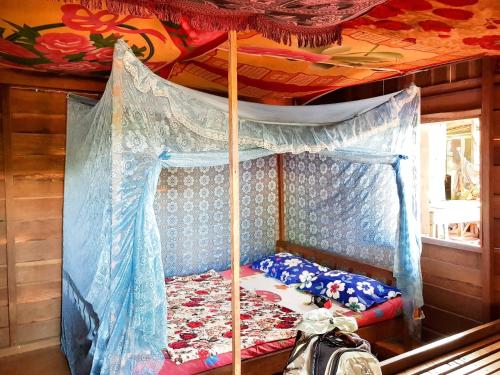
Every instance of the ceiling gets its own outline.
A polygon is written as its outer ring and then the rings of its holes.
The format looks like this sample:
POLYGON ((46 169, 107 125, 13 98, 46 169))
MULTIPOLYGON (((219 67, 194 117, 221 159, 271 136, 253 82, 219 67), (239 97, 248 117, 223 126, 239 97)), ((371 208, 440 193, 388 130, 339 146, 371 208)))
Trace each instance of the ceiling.
MULTIPOLYGON (((496 0, 390 0, 373 8, 367 14, 343 23, 343 39, 341 45, 333 44, 318 48, 298 47, 297 41, 293 39, 291 45, 280 44, 264 37, 255 31, 238 32, 238 62, 239 94, 242 99, 275 104, 305 103, 326 93, 344 87, 396 76, 434 66, 485 55, 500 54, 500 2, 496 0)), ((204 32, 193 27, 187 17, 182 17, 178 23, 163 21, 153 17, 140 17, 87 8, 80 4, 41 0, 10 1, 3 4, 0 22, 0 68, 42 71, 51 74, 64 74, 106 77, 110 72, 114 42, 119 38, 126 40, 136 55, 160 76, 192 88, 224 95, 227 87, 227 34, 223 32, 204 32)))

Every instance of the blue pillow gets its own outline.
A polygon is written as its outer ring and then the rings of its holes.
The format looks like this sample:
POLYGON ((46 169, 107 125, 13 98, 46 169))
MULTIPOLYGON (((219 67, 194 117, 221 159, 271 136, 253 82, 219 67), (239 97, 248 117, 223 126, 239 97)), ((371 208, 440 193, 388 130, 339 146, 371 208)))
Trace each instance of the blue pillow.
POLYGON ((289 253, 279 253, 272 256, 266 257, 255 262, 251 266, 252 269, 259 270, 265 273, 269 276, 279 280, 288 285, 291 284, 306 283, 312 279, 316 275, 322 272, 328 271, 329 269, 300 257, 289 253))
POLYGON ((401 294, 399 290, 390 286, 381 283, 368 277, 337 270, 331 270, 331 271, 314 276, 311 280, 306 283, 302 283, 298 288, 299 290, 306 291, 318 296, 323 296, 339 302, 354 311, 361 312, 373 306, 384 302, 401 294))

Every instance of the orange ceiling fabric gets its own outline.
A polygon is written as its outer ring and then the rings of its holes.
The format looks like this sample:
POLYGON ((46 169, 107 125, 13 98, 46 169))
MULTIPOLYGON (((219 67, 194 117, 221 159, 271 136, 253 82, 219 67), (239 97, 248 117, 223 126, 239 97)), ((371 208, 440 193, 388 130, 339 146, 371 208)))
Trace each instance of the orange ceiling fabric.
POLYGON ((375 6, 388 0, 64 0, 68 2, 77 2, 85 6, 101 8, 105 5, 112 13, 131 14, 138 16, 142 16, 154 14, 157 18, 177 23, 181 22, 182 18, 187 18, 192 26, 200 30, 209 31, 241 31, 252 29, 272 40, 289 44, 293 35, 297 38, 299 46, 320 46, 341 41, 341 23, 361 15, 375 6))
MULTIPOLYGON (((299 47, 297 40, 292 39, 291 45, 280 44, 264 37, 255 31, 246 31, 238 33, 239 45, 239 93, 242 99, 271 103, 302 103, 338 88, 395 76, 433 66, 489 54, 500 54, 500 2, 496 0, 388 0, 362 16, 343 23, 343 45, 334 44, 316 48, 299 47)), ((119 38, 126 40, 136 55, 160 75, 182 85, 210 92, 225 94, 227 85, 227 48, 226 33, 214 31, 208 32, 194 28, 187 17, 182 17, 178 23, 148 17, 114 14, 105 9, 89 9, 79 4, 67 4, 50 1, 25 0, 21 3, 12 0, 3 5, 0 23, 0 67, 44 71, 55 73, 106 76, 110 71, 114 43, 119 38)))

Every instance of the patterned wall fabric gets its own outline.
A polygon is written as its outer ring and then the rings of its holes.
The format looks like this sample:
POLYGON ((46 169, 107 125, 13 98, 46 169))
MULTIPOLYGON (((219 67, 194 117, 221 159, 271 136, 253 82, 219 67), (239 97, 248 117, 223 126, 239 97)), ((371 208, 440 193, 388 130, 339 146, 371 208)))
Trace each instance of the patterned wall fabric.
POLYGON ((336 160, 327 157, 304 153, 296 155, 286 154, 285 159, 285 217, 288 240, 301 245, 317 247, 392 270, 394 254, 397 244, 397 233, 399 213, 399 204, 394 171, 391 165, 356 163, 345 160, 336 160))
MULTIPOLYGON (((166 276, 200 273, 210 269, 221 270, 229 268, 230 264, 229 201, 229 172, 227 166, 200 168, 175 168, 165 169, 161 172, 155 204, 155 212, 159 227, 162 246, 162 257, 166 276)), ((277 235, 278 213, 276 156, 271 156, 241 163, 240 168, 241 239, 241 256, 242 264, 246 264, 274 252, 277 235)))

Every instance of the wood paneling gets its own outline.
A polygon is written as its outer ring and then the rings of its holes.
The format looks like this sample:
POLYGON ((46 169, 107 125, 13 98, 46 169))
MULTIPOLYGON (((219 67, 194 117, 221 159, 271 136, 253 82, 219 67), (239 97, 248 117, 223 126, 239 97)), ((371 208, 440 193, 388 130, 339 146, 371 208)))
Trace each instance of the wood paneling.
POLYGON ((9 323, 8 316, 8 306, 0 306, 0 328, 4 328, 8 327, 9 323))
POLYGON ((23 343, 28 343, 34 341, 52 337, 58 337, 60 334, 60 318, 53 319, 47 320, 42 321, 23 324, 17 326, 17 336, 18 342, 23 343))
POLYGON ((423 322, 424 328, 441 335, 447 335, 458 332, 466 327, 470 328, 482 321, 482 287, 481 264, 481 252, 465 250, 425 243, 424 242, 421 261, 423 278, 423 289, 425 306, 424 311, 426 318, 423 322))
POLYGON ((61 300, 58 298, 51 299, 45 300, 29 303, 18 304, 17 311, 17 320, 18 324, 25 324, 42 321, 55 319, 61 317, 61 300))
POLYGON ((63 199, 59 197, 55 198, 43 198, 37 199, 29 198, 25 199, 25 198, 14 199, 15 205, 13 216, 14 220, 23 221, 42 219, 62 218, 63 199))
POLYGON ((9 333, 10 331, 8 327, 4 327, 6 328, 0 328, 0 348, 8 347, 9 345, 10 337, 9 333))
MULTIPOLYGON (((58 115, 66 113, 66 95, 63 93, 55 91, 41 91, 29 89, 15 88, 10 91, 10 99, 11 113, 20 113, 41 114, 43 115, 52 114, 58 115)), ((16 131, 14 127, 12 131, 16 131)))
POLYGON ((0 69, 0 83, 6 85, 12 85, 18 87, 26 87, 30 89, 36 88, 47 89, 63 90, 71 92, 96 93, 98 94, 103 92, 106 84, 105 80, 90 79, 86 77, 72 77, 64 76, 60 77, 41 73, 33 72, 26 73, 21 71, 0 69))
POLYGON ((16 262, 20 263, 23 262, 30 262, 43 260, 58 259, 62 258, 62 242, 61 238, 56 238, 54 239, 49 239, 26 241, 16 243, 16 262))
POLYGON ((61 280, 61 259, 54 259, 52 260, 39 261, 20 263, 16 263, 16 280, 18 285, 30 283, 36 283, 56 281, 61 280))
POLYGON ((490 264, 484 264, 488 266, 491 273, 491 282, 492 318, 500 318, 500 146, 500 75, 497 74, 495 77, 491 103, 490 124, 490 146, 489 184, 491 201, 491 213, 492 221, 490 229, 491 237, 491 245, 490 264))
POLYGON ((16 156, 12 157, 12 164, 14 172, 14 176, 17 178, 23 177, 27 178, 27 177, 35 179, 56 179, 54 178, 62 179, 64 174, 64 164, 65 160, 64 156, 56 155, 27 155, 25 156, 16 156))
POLYGON ((62 179, 26 179, 21 178, 17 179, 14 179, 14 198, 63 198, 63 183, 62 179))
POLYGON ((7 306, 8 304, 8 295, 7 288, 0 288, 0 306, 7 306))
POLYGON ((15 128, 17 133, 26 133, 49 134, 65 134, 66 124, 66 114, 50 114, 28 113, 13 113, 11 119, 12 128, 15 128))
POLYGON ((12 135, 12 151, 13 155, 65 155, 65 134, 40 134, 16 133, 12 135))
POLYGON ((2 266, 1 268, 0 266, 0 288, 6 288, 7 286, 7 268, 6 266, 2 266))
MULTIPOLYGON (((436 95, 443 95, 455 92, 473 90, 466 96, 474 102, 478 104, 477 89, 481 88, 482 68, 482 62, 480 58, 477 60, 467 61, 427 70, 405 76, 397 77, 381 81, 340 89, 328 94, 324 95, 310 104, 316 104, 342 102, 361 99, 379 95, 386 94, 400 90, 408 86, 412 82, 422 88, 422 102, 423 106, 427 106, 424 113, 429 113, 431 109, 437 113, 446 112, 442 108, 436 107, 435 101, 427 101, 426 97, 436 95), (451 76, 446 72, 451 69, 457 73, 451 76), (430 104, 424 104, 424 100, 430 104)), ((464 102, 462 97, 453 96, 452 98, 465 105, 461 108, 454 103, 447 102, 451 98, 449 95, 447 101, 441 101, 444 106, 453 110, 461 111, 475 107, 469 102, 464 102)), ((479 96, 479 109, 481 104, 481 99, 479 96)))
MULTIPOLYGON (((3 136, 0 140, 0 250, 0 347, 7 345, 15 346, 27 344, 52 342, 60 336, 61 293, 63 180, 64 176, 66 119, 66 92, 36 89, 27 86, 37 83, 42 87, 61 89, 101 91, 103 83, 90 80, 57 78, 50 81, 40 76, 17 74, 8 76, 0 70, 0 83, 8 83, 2 87, 2 122, 3 136), (17 82, 15 86, 9 85, 13 80, 17 82), (6 177, 9 184, 3 183, 6 177)), ((79 92, 96 98, 98 94, 79 92)))
POLYGON ((446 279, 453 280, 472 285, 481 286, 481 282, 482 282, 480 269, 476 269, 468 267, 460 266, 426 257, 422 257, 421 262, 423 274, 434 274, 446 279))
POLYGON ((481 89, 478 88, 461 91, 424 96, 421 106, 421 112, 423 115, 433 113, 441 113, 463 111, 471 110, 481 107, 481 89))
POLYGON ((5 329, 8 333, 8 343, 11 345, 15 344, 16 326, 16 299, 15 276, 15 250, 14 243, 13 222, 7 221, 8 213, 13 208, 12 195, 13 175, 12 173, 10 135, 11 130, 10 113, 10 90, 4 87, 0 88, 2 96, 1 100, 2 110, 2 159, 3 163, 2 174, 4 184, 4 188, 5 222, 1 224, 1 230, 5 237, 6 249, 7 283, 6 287, 9 319, 9 325, 5 329))
POLYGON ((16 298, 15 343, 20 344, 59 336, 61 269, 62 193, 65 152, 65 131, 66 95, 61 92, 50 92, 16 88, 11 88, 9 92, 11 127, 8 135, 10 144, 10 157, 12 161, 12 208, 7 215, 13 232, 15 252, 15 284, 16 298))
POLYGON ((41 282, 32 284, 18 285, 17 288, 17 303, 27 303, 41 301, 56 298, 61 296, 61 281, 54 281, 50 282, 41 282))
POLYGON ((441 309, 478 321, 482 321, 482 301, 481 297, 473 297, 463 293, 458 293, 445 288, 426 283, 424 290, 424 300, 427 306, 440 306, 441 309))
POLYGON ((469 329, 481 324, 481 322, 462 316, 464 315, 457 314, 435 307, 426 305, 425 310, 426 317, 424 323, 425 326, 446 336, 463 331, 464 330, 469 329))
POLYGON ((30 221, 19 221, 15 223, 16 242, 30 241, 35 240, 41 240, 49 238, 57 238, 61 236, 62 228, 62 220, 59 218, 55 219, 34 220, 30 221))

